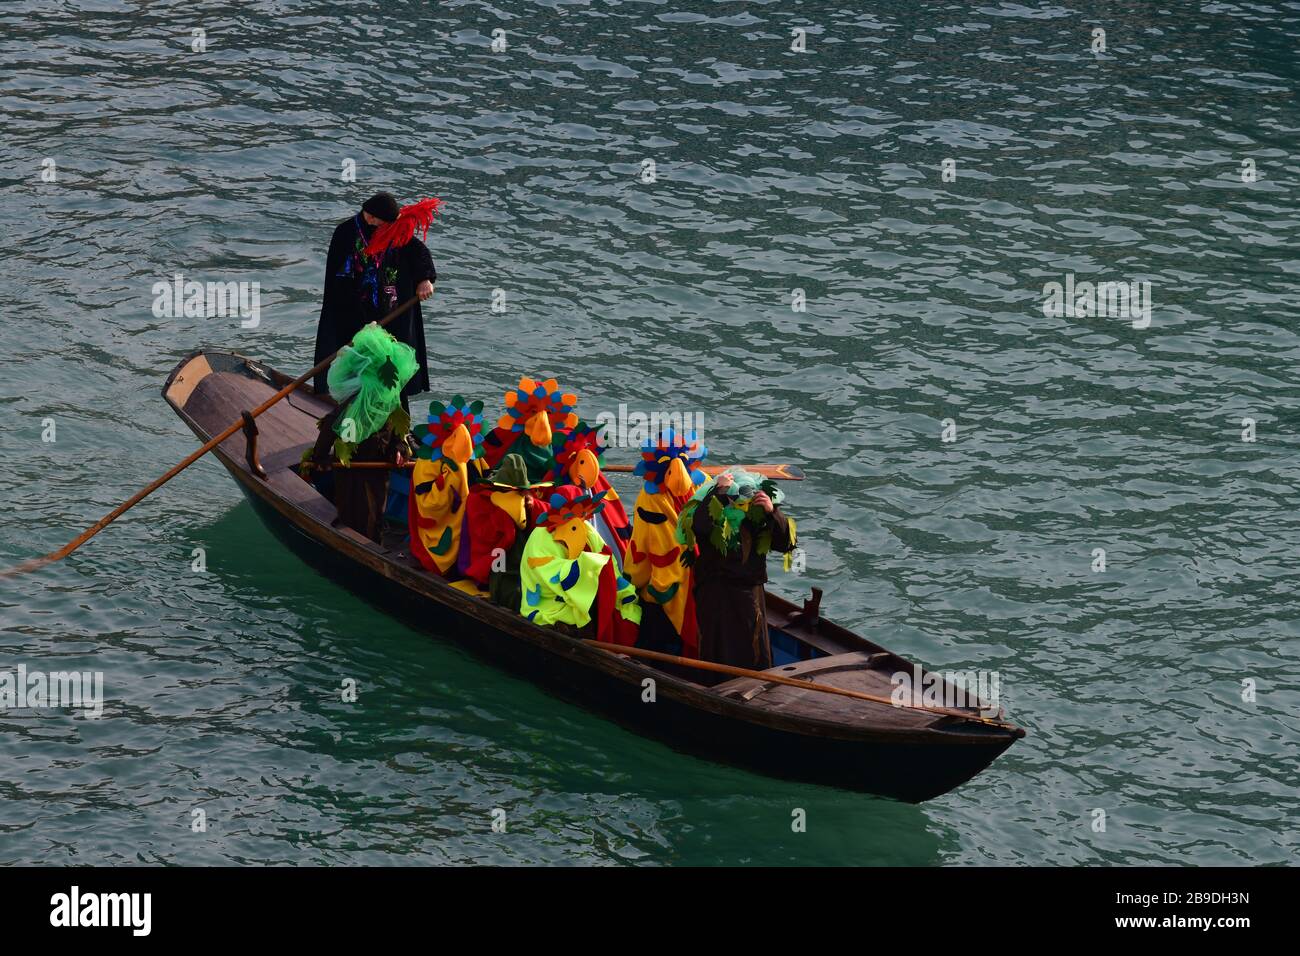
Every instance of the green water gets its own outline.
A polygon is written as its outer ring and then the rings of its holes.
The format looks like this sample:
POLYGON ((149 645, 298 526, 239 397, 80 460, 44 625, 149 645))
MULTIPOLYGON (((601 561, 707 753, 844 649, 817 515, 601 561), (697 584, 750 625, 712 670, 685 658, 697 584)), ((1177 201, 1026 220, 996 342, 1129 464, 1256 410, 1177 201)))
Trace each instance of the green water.
POLYGON ((437 388, 486 400, 491 414, 519 374, 554 374, 581 396, 581 411, 698 411, 715 461, 795 461, 810 478, 788 489, 808 562, 803 575, 774 574, 774 589, 793 597, 824 586, 828 616, 934 668, 997 670, 1007 710, 1031 734, 965 787, 920 807, 769 779, 685 757, 557 700, 379 612, 309 571, 270 536, 215 461, 201 462, 60 565, 0 586, 0 668, 103 670, 107 703, 98 722, 50 710, 0 712, 0 862, 1069 864, 1074 863, 1294 863, 1297 847, 1297 416, 1297 9, 1294 4, 1026 5, 771 3, 133 3, 104 1, 0 8, 0 458, 5 478, 0 564, 54 548, 195 447, 157 392, 176 359, 203 344, 233 348, 294 372, 309 366, 325 248, 331 229, 377 187, 448 203, 429 240, 441 279, 426 320, 437 388), (262 283, 261 326, 226 318, 155 318, 151 285, 173 276, 262 283), (1152 322, 1043 315, 1043 286, 1070 273, 1081 281, 1151 281, 1152 322), (807 53, 791 52, 792 28, 807 27, 807 53), (361 688, 357 705, 339 699, 346 679, 361 688), (190 50, 193 27, 206 29, 207 51, 190 50), (496 27, 508 30, 504 53, 487 46, 496 27), (1107 52, 1091 52, 1093 28, 1106 30, 1107 52), (340 181, 342 160, 356 160, 357 182, 340 181), (1258 441, 1242 442, 1242 418, 1255 419, 1258 441), (506 810, 507 832, 491 831, 492 809, 506 810), (205 548, 207 572, 191 571, 193 548, 205 548))

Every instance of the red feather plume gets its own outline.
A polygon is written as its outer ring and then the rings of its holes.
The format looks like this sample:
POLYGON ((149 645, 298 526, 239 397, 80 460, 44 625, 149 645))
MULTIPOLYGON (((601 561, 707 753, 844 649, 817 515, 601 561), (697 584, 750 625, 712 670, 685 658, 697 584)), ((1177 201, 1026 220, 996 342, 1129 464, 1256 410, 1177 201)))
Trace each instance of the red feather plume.
POLYGON ((366 255, 374 259, 389 248, 399 248, 407 244, 414 235, 417 228, 422 230, 422 239, 427 238, 427 232, 441 206, 441 200, 435 197, 424 199, 418 202, 401 208, 396 219, 391 223, 384 224, 376 229, 365 249, 366 255))

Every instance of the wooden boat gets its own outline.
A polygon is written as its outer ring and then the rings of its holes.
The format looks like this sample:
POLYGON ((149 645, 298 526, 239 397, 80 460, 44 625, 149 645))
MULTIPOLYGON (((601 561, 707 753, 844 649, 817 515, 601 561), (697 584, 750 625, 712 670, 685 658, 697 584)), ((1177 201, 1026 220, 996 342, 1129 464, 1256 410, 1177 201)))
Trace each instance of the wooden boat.
MULTIPOLYGON (((404 550, 405 534, 396 533, 381 546, 345 527, 334 527, 335 507, 294 470, 305 448, 316 441, 318 420, 334 406, 304 386, 270 409, 214 450, 272 532, 308 563, 377 606, 443 638, 454 639, 481 656, 533 680, 549 690, 680 750, 782 778, 825 784, 918 802, 943 794, 979 773, 1025 732, 1011 724, 979 718, 979 702, 953 715, 876 703, 741 676, 709 687, 690 679, 694 673, 619 656, 531 622, 424 571, 404 550), (643 701, 643 680, 655 680, 655 702, 643 701)), ((776 666, 768 673, 888 697, 895 672, 914 673, 911 662, 821 617, 818 590, 800 607, 769 592, 767 603, 776 666)), ((291 381, 289 376, 229 351, 200 351, 183 359, 162 388, 165 399, 200 439, 207 440, 291 381)))

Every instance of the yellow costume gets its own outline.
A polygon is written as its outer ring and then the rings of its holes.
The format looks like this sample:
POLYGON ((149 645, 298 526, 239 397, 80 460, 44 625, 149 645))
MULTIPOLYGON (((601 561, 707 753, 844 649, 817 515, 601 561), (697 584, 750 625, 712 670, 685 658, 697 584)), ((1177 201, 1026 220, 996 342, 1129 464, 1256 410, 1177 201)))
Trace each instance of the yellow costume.
POLYGON ((421 444, 413 471, 409 510, 411 552, 425 568, 443 576, 454 575, 460 548, 460 538, 469 492, 468 470, 472 461, 482 456, 482 402, 467 405, 462 397, 456 396, 449 405, 432 402, 427 425, 417 426, 414 433, 421 444))
POLYGON ((699 656, 690 567, 680 561, 685 548, 675 539, 679 514, 705 476, 697 467, 707 451, 692 433, 682 437, 669 430, 642 445, 642 459, 634 472, 645 479, 636 503, 629 548, 623 570, 639 593, 646 611, 657 608, 663 616, 647 613, 642 620, 642 646, 692 657, 699 656))

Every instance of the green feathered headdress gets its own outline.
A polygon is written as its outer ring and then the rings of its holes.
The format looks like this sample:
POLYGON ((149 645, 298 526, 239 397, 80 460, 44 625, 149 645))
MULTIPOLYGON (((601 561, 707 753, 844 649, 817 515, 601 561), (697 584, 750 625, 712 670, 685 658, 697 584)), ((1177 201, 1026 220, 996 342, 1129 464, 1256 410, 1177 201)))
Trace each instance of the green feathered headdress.
MULTIPOLYGON (((766 492, 774 506, 779 506, 784 499, 784 493, 774 480, 740 469, 730 469, 732 484, 726 494, 733 499, 730 504, 725 504, 715 496, 708 503, 712 526, 710 541, 719 552, 726 554, 739 547, 741 539, 740 533, 742 522, 749 521, 756 536, 755 547, 757 553, 766 555, 771 549, 771 531, 767 523, 764 509, 748 505, 759 491, 766 492)), ((693 516, 701 501, 715 486, 717 477, 711 477, 698 487, 692 497, 680 512, 675 531, 676 542, 690 550, 696 543, 693 528, 693 516)), ((794 532, 794 521, 787 518, 793 542, 794 532)))
POLYGON ((335 422, 335 433, 358 445, 383 428, 394 411, 399 407, 402 390, 418 370, 418 362, 414 348, 401 342, 376 323, 371 322, 356 333, 350 345, 344 347, 329 369, 327 380, 329 391, 340 404, 348 402, 347 407, 335 422), (350 433, 347 424, 352 423, 350 433))

